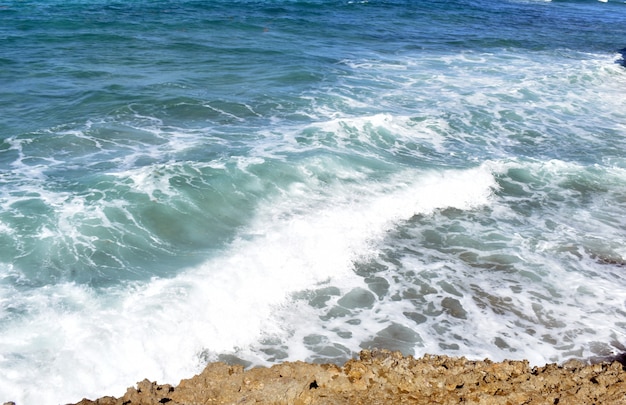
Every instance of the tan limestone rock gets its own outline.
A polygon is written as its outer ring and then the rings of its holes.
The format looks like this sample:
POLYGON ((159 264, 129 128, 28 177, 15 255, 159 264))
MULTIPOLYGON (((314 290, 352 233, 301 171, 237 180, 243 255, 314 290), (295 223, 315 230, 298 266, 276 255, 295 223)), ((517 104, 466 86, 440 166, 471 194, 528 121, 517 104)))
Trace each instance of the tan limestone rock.
POLYGON ((462 358, 427 355, 420 359, 383 350, 361 352, 359 360, 350 360, 343 366, 310 364, 301 362, 285 363, 268 368, 254 368, 246 371, 240 366, 232 366, 221 363, 210 363, 201 374, 180 382, 178 386, 162 385, 146 380, 139 382, 136 388, 130 388, 122 398, 105 397, 94 401, 85 399, 77 404, 84 405, 150 405, 167 404, 171 405, 242 404, 286 404, 293 405, 320 404, 503 404, 626 404, 626 372, 619 362, 588 365, 573 361, 561 366, 554 364, 531 368, 527 361, 507 361, 496 363, 489 361, 472 361, 462 358))

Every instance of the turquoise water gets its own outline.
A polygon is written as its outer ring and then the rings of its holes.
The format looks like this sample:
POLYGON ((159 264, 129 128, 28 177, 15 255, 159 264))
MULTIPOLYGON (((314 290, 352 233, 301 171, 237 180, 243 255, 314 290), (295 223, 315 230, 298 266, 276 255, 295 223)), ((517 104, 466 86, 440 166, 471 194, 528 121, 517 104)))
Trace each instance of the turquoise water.
POLYGON ((28 404, 66 403, 104 395, 122 395, 127 387, 144 378, 172 384, 201 370, 206 361, 224 360, 259 366, 287 360, 342 363, 364 348, 382 347, 417 356, 432 353, 494 359, 529 359, 533 365, 575 358, 591 361, 624 353, 626 342, 626 219, 626 112, 624 60, 626 4, 610 1, 220 1, 32 1, 0 1, 0 354, 0 400, 28 404))

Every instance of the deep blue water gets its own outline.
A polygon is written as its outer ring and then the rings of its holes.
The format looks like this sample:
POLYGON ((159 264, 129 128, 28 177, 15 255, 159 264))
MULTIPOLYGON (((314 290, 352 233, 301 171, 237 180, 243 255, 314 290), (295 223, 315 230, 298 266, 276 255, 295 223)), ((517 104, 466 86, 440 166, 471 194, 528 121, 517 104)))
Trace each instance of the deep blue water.
POLYGON ((594 362, 626 351, 626 219, 626 70, 621 52, 625 47, 626 3, 610 1, 478 1, 32 1, 0 1, 0 400, 28 404, 75 402, 86 396, 122 395, 127 386, 146 378, 172 384, 201 370, 206 361, 223 360, 259 365, 288 360, 343 363, 364 348, 386 348, 417 356, 430 353, 493 359, 529 359, 533 365, 576 358, 594 362))

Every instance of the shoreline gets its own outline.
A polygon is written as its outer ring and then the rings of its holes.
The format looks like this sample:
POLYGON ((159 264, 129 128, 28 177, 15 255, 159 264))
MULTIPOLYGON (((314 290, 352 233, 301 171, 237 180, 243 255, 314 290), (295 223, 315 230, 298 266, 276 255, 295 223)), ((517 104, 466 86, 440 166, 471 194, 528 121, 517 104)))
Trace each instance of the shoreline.
POLYGON ((129 388, 123 398, 105 397, 94 400, 84 399, 73 405, 130 405, 167 404, 171 405, 212 404, 249 404, 260 403, 283 404, 381 404, 424 403, 450 404, 454 403, 495 404, 626 404, 626 367, 618 360, 594 364, 571 360, 561 365, 550 364, 540 367, 530 367, 528 361, 513 361, 493 362, 489 360, 476 361, 440 355, 425 355, 419 359, 386 350, 360 351, 360 358, 349 360, 341 367, 333 364, 314 364, 302 362, 289 362, 246 370, 241 365, 228 365, 220 362, 208 364, 201 373, 174 386, 144 380, 129 388))

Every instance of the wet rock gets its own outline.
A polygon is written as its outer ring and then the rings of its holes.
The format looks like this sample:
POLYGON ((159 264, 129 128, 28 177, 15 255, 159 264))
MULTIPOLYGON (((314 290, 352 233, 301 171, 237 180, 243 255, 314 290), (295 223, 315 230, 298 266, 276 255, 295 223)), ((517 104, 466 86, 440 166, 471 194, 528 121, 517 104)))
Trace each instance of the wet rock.
POLYGON ((374 294, 367 290, 360 288, 355 288, 348 293, 343 297, 338 300, 338 304, 344 307, 349 309, 364 308, 372 308, 376 300, 374 294))

